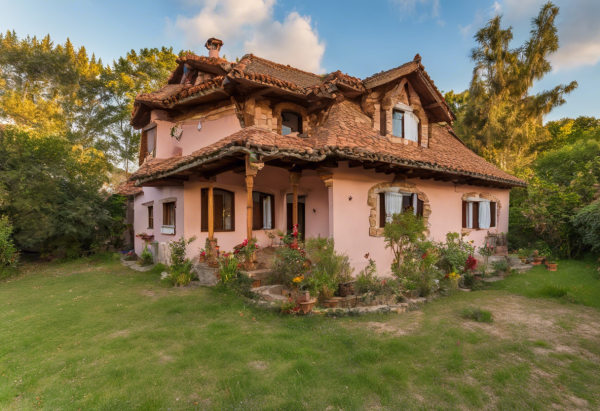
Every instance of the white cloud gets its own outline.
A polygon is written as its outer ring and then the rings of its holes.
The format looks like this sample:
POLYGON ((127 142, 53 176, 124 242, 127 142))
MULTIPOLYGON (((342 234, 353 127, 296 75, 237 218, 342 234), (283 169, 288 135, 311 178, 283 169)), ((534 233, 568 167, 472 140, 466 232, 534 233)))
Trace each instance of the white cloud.
MULTIPOLYGON (((600 9, 596 0, 555 0, 554 3, 561 9, 556 21, 560 44, 559 50, 553 54, 549 58, 555 70, 565 70, 583 66, 592 66, 600 63, 600 26, 597 22, 600 18, 600 9)), ((501 0, 507 19, 506 24, 511 24, 515 26, 527 24, 532 17, 536 16, 540 9, 546 2, 546 0, 501 0)))
POLYGON ((199 13, 192 17, 178 16, 175 23, 167 22, 167 32, 171 33, 178 32, 183 33, 186 46, 194 49, 203 55, 205 51, 200 51, 206 40, 211 37, 217 37, 224 41, 222 53, 227 54, 229 59, 248 53, 253 53, 259 56, 308 71, 323 74, 322 60, 325 50, 325 42, 319 38, 316 28, 312 24, 310 16, 303 16, 296 12, 289 12, 282 23, 274 19, 273 14, 274 0, 202 0, 198 2, 201 7, 199 13))
POLYGON ((475 13, 474 20, 470 24, 466 26, 458 25, 459 31, 465 41, 472 32, 474 28, 478 29, 484 25, 484 15, 487 15, 490 19, 501 13, 502 7, 496 0, 493 5, 486 10, 478 9, 475 13))
POLYGON ((435 19, 438 25, 445 26, 445 22, 440 17, 440 11, 441 9, 440 0, 390 0, 398 7, 401 18, 409 16, 413 17, 418 16, 418 21, 420 22, 431 19, 435 19))

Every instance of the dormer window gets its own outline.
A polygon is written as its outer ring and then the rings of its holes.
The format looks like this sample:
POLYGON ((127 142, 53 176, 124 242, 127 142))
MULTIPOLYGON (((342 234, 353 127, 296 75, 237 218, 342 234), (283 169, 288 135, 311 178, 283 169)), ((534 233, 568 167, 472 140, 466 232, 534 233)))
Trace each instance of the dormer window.
POLYGON ((302 119, 301 115, 296 112, 290 111, 284 111, 281 113, 282 131, 282 135, 287 135, 292 133, 296 133, 301 134, 302 132, 302 119))
POLYGON ((413 112, 411 107, 402 104, 402 109, 394 109, 392 113, 392 134, 396 137, 402 138, 416 142, 419 142, 419 119, 413 112))
POLYGON ((153 156, 151 157, 156 157, 157 132, 157 129, 158 128, 154 127, 146 131, 147 141, 147 154, 153 156))

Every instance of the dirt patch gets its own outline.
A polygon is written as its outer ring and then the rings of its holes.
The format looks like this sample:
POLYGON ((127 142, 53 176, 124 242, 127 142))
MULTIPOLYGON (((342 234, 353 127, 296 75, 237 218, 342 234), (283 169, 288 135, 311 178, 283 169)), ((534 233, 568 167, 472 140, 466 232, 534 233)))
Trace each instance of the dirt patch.
POLYGON ((123 330, 116 332, 110 335, 109 338, 127 337, 130 333, 130 331, 128 330, 123 330))
POLYGON ((379 334, 403 335, 407 333, 403 330, 398 328, 387 323, 369 322, 365 324, 368 328, 374 331, 379 334))
POLYGON ((160 355, 159 358, 158 362, 161 364, 164 364, 172 362, 175 359, 171 356, 167 355, 160 355))
POLYGON ((149 290, 143 290, 139 293, 143 296, 150 297, 155 297, 156 295, 157 294, 153 291, 149 290))
POLYGON ((268 367, 267 363, 266 363, 262 361, 254 361, 247 364, 252 368, 261 371, 263 371, 267 369, 268 367))

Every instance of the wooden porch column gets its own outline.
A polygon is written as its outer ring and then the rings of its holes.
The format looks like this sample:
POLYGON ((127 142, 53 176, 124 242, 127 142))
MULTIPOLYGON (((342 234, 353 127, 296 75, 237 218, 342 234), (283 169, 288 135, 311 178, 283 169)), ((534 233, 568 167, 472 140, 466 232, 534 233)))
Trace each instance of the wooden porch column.
POLYGON ((213 240, 214 236, 214 207, 213 186, 213 182, 210 180, 208 188, 208 236, 209 240, 213 240))
POLYGON ((247 238, 249 242, 252 238, 253 216, 253 195, 254 175, 247 175, 245 181, 246 181, 247 195, 247 238))
POLYGON ((296 172, 290 172, 289 178, 290 180, 290 184, 292 185, 293 193, 292 214, 293 226, 298 226, 298 186, 301 174, 296 172))
POLYGON ((259 171, 264 167, 264 163, 258 161, 254 155, 246 155, 246 177, 245 179, 247 191, 247 238, 249 242, 252 238, 253 218, 253 193, 254 179, 259 171))

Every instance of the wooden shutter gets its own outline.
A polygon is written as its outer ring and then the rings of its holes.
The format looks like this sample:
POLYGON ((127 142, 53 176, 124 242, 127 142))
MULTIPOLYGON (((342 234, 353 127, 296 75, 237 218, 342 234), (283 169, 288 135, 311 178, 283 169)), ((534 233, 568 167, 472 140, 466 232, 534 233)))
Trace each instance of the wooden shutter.
POLYGON ((468 203, 465 201, 463 201, 462 204, 462 226, 463 228, 467 228, 467 215, 468 203))
POLYGON ((479 204, 478 202, 474 202, 472 207, 473 211, 473 228, 475 229, 479 229, 479 204))
POLYGON ((380 134, 384 137, 387 133, 386 129, 387 125, 386 116, 386 111, 382 108, 381 107, 380 114, 380 134))
POLYGON ((201 231, 204 232, 208 232, 208 189, 204 188, 205 189, 201 189, 201 231))
POLYGON ((490 212, 491 218, 490 227, 495 227, 497 226, 496 222, 497 216, 497 203, 495 202, 491 202, 490 205, 490 212))
POLYGON ((222 231, 224 227, 223 228, 224 200, 224 195, 221 193, 218 194, 214 192, 213 194, 214 200, 214 229, 215 231, 219 230, 222 231))
POLYGON ((385 197, 385 193, 379 193, 380 206, 379 209, 379 227, 385 227, 386 219, 385 197))
POLYGON ((271 225, 272 228, 275 228, 275 206, 274 197, 275 196, 271 195, 271 220, 272 224, 271 225))
POLYGON ((153 206, 148 206, 148 228, 153 228, 153 206))
POLYGON ((424 210, 424 201, 417 198, 417 215, 419 216, 423 216, 424 210))

